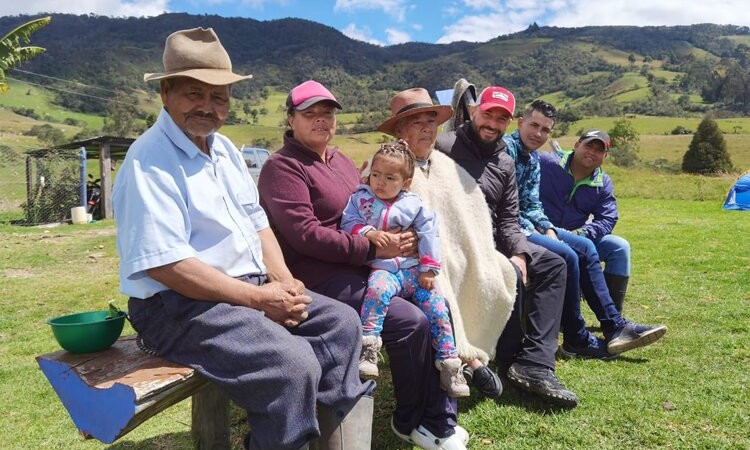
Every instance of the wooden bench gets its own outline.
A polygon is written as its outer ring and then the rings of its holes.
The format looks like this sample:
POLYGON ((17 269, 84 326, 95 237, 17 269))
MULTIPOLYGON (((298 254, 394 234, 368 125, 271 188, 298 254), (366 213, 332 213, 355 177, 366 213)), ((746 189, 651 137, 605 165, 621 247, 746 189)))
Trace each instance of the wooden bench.
POLYGON ((82 435, 109 444, 120 438, 160 412, 192 395, 192 437, 198 449, 230 449, 229 431, 230 427, 229 410, 229 400, 223 392, 191 369, 145 353, 136 345, 136 336, 126 336, 121 338, 109 349, 101 352, 85 354, 73 354, 63 350, 36 357, 37 362, 82 435))

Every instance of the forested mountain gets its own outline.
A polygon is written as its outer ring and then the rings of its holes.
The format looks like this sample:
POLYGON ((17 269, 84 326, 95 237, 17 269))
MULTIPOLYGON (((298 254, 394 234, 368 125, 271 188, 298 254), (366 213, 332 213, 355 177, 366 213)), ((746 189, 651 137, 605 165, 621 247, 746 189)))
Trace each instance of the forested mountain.
MULTIPOLYGON (((516 92, 520 104, 542 95, 576 114, 612 115, 633 112, 651 114, 678 115, 713 108, 729 114, 750 114, 750 30, 746 27, 707 24, 672 27, 603 27, 563 28, 530 26, 527 30, 481 43, 460 42, 448 44, 411 43, 381 47, 350 39, 331 27, 300 19, 265 21, 207 15, 167 14, 150 18, 118 18, 54 14, 51 24, 34 35, 33 44, 47 48, 47 52, 20 68, 27 71, 111 89, 157 89, 157 84, 147 85, 141 80, 144 72, 160 71, 164 40, 172 31, 199 26, 214 27, 227 49, 238 72, 255 74, 252 82, 237 84, 234 94, 242 99, 256 95, 266 86, 285 90, 310 77, 329 85, 352 111, 381 110, 391 93, 412 86, 422 86, 431 91, 452 87, 457 78, 464 77, 481 87, 491 83, 501 84, 516 92)), ((79 110, 104 111, 104 104, 57 92, 58 102, 79 110)), ((0 30, 9 30, 32 17, 0 17, 0 30)), ((53 79, 15 72, 11 76, 41 84, 60 83, 53 79)))

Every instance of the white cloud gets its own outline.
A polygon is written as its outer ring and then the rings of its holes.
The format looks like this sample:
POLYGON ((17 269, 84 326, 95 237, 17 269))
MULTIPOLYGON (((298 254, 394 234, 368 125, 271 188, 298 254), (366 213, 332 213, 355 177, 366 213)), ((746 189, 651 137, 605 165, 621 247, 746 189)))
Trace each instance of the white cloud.
POLYGON ((399 22, 404 22, 406 17, 406 11, 407 7, 404 2, 406 0, 336 0, 334 7, 334 11, 340 11, 355 12, 359 10, 381 10, 385 13, 395 18, 399 22))
POLYGON ((464 6, 475 10, 480 10, 480 11, 484 9, 497 10, 500 2, 496 0, 463 0, 462 2, 464 6))
MULTIPOLYGON (((250 7, 256 10, 263 10, 265 5, 269 3, 269 6, 276 6, 285 7, 291 5, 291 0, 242 0, 241 3, 250 7)), ((209 1, 215 3, 224 3, 231 4, 235 3, 235 0, 198 0, 202 2, 209 1)))
POLYGON ((124 17, 156 16, 169 10, 168 0, 77 0, 71 1, 49 0, 26 0, 24 1, 6 1, 0 2, 0 15, 12 15, 46 13, 93 14, 105 16, 124 17))
POLYGON ((560 9, 558 14, 549 20, 549 25, 568 27, 587 25, 633 25, 637 26, 656 25, 687 25, 699 23, 733 24, 738 25, 750 25, 750 11, 745 0, 716 0, 705 2, 687 2, 680 0, 638 0, 620 1, 611 3, 594 0, 567 0, 566 7, 560 9))
POLYGON ((694 2, 682 0, 547 0, 460 0, 461 7, 454 3, 443 8, 443 16, 455 17, 454 21, 443 28, 444 32, 437 42, 446 43, 458 40, 482 42, 498 36, 524 30, 533 22, 543 25, 570 27, 605 25, 631 25, 635 26, 658 25, 685 25, 703 23, 750 25, 750 8, 746 8, 746 0, 715 0, 708 2, 694 2))
POLYGON ((436 43, 447 43, 462 40, 473 42, 483 42, 499 36, 519 31, 528 27, 540 14, 544 12, 544 8, 547 3, 540 0, 507 0, 503 1, 491 0, 462 0, 464 6, 460 9, 454 5, 444 9, 444 14, 456 16, 462 11, 467 13, 442 29, 445 31, 436 43))
POLYGON ((496 12, 488 14, 467 15, 461 18, 451 25, 444 27, 444 34, 438 39, 437 43, 447 43, 462 40, 473 42, 484 42, 499 36, 519 31, 525 29, 535 20, 534 15, 530 10, 521 10, 514 12, 496 12))
POLYGON ((372 37, 372 31, 367 27, 359 28, 353 23, 348 24, 341 32, 348 37, 357 40, 380 46, 384 46, 384 43, 372 37))
POLYGON ((411 36, 407 33, 403 31, 398 30, 391 28, 387 28, 385 31, 387 38, 388 44, 391 45, 399 44, 412 41, 411 36))

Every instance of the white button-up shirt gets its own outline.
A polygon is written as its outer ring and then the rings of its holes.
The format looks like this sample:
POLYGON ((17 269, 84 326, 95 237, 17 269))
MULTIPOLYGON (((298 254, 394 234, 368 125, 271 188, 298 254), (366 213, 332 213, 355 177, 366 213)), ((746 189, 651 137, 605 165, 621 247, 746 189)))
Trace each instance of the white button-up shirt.
POLYGON ((146 270, 194 257, 232 277, 265 273, 259 236, 257 232, 269 226, 267 217, 260 205, 257 188, 249 175, 241 154, 228 138, 216 133, 208 137, 210 155, 201 152, 175 123, 166 111, 162 110, 155 124, 132 144, 116 177, 113 190, 113 200, 117 231, 117 245, 120 256, 120 288, 123 294, 138 298, 147 298, 168 288, 147 275, 146 270))

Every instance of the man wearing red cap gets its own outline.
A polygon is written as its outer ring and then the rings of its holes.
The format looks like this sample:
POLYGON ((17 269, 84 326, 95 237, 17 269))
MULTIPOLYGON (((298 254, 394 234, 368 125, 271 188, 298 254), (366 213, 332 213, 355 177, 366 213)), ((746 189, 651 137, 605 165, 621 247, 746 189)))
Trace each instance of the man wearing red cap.
POLYGON ((565 264, 560 257, 541 247, 528 242, 519 225, 519 210, 514 161, 504 151, 503 134, 513 118, 516 100, 510 91, 502 87, 493 86, 482 90, 478 104, 470 108, 471 121, 461 126, 454 132, 440 134, 436 147, 449 156, 475 179, 483 191, 492 218, 495 243, 498 250, 511 260, 518 274, 518 284, 514 310, 498 342, 495 357, 500 373, 518 388, 537 394, 545 400, 566 407, 574 407, 579 403, 576 394, 564 387, 556 377, 554 369, 566 277, 565 264))

